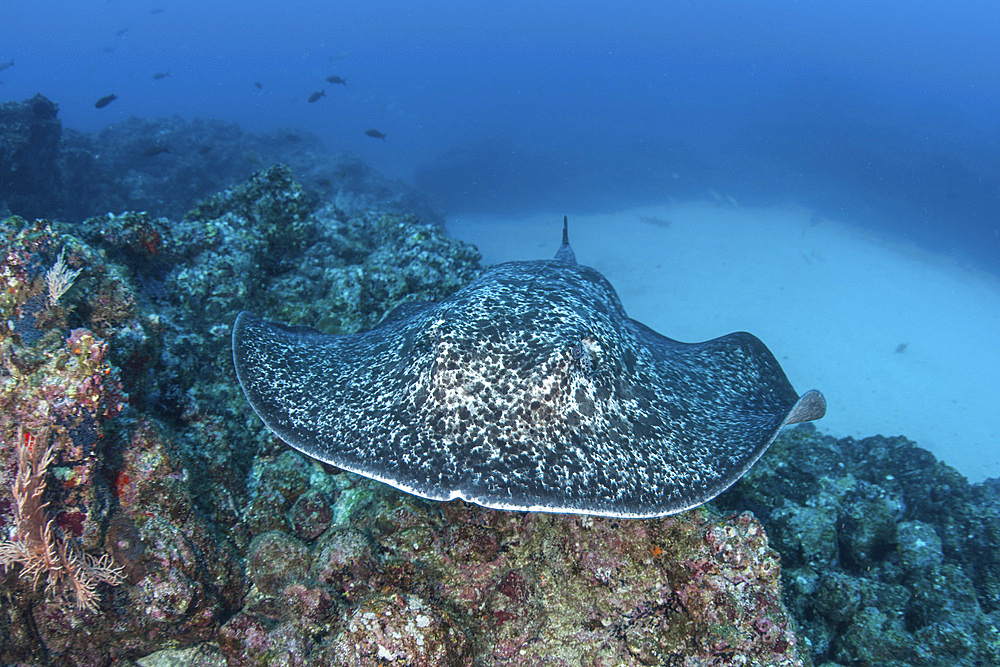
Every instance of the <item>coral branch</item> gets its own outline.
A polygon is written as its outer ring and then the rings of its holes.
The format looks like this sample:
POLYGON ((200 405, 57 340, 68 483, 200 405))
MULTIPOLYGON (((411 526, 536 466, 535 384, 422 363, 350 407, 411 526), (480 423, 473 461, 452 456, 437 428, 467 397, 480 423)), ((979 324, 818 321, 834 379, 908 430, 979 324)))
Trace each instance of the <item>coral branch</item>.
POLYGON ((65 248, 63 248, 55 264, 46 272, 45 276, 48 290, 47 299, 48 306, 52 307, 56 305, 63 294, 70 288, 81 271, 81 269, 70 269, 65 262, 65 248))
POLYGON ((48 518, 45 511, 48 505, 43 499, 48 469, 55 457, 53 445, 42 448, 41 444, 48 441, 47 430, 36 436, 20 432, 15 449, 18 455, 18 469, 13 488, 13 493, 16 505, 16 527, 13 539, 0 541, 0 565, 6 569, 16 565, 21 565, 20 579, 31 581, 34 591, 42 577, 46 578, 46 591, 59 598, 72 597, 78 609, 96 611, 98 599, 95 586, 102 581, 115 586, 123 580, 122 568, 114 565, 109 556, 103 555, 98 560, 87 554, 78 555, 69 540, 55 535, 53 520, 48 518))

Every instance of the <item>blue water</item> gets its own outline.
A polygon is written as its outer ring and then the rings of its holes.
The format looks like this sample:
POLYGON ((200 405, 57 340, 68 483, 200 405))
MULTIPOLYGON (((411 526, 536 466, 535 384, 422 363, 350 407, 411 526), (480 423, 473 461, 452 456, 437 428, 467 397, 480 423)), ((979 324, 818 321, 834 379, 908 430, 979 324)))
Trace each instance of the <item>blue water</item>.
POLYGON ((90 131, 131 116, 213 117, 234 121, 254 132, 297 127, 317 133, 330 150, 352 150, 390 176, 411 180, 431 194, 446 213, 611 210, 636 203, 707 197, 710 190, 749 205, 792 201, 994 269, 1000 264, 1000 4, 994 2, 637 2, 461 3, 436 1, 301 2, 5 0, 0 11, 0 63, 16 62, 0 73, 0 101, 23 100, 39 91, 59 104, 63 126, 90 131), (101 110, 93 107, 97 98, 113 93, 119 98, 101 110), (386 133, 385 142, 363 134, 368 128, 386 133), (346 78, 345 87, 325 82, 329 74, 346 78), (308 104, 311 92, 326 96, 308 104))

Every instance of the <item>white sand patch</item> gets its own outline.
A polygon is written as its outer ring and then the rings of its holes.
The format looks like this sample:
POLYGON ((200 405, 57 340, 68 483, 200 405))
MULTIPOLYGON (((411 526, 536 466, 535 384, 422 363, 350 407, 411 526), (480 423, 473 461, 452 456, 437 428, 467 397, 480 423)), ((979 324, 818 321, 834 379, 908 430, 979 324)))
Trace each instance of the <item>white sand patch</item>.
MULTIPOLYGON (((669 337, 684 341, 700 341, 742 329, 756 334, 774 352, 797 390, 821 389, 828 400, 828 416, 816 424, 834 436, 906 435, 976 481, 1000 474, 1000 287, 1000 280, 929 253, 884 242, 856 228, 820 218, 798 207, 753 209, 700 203, 646 207, 609 215, 577 216, 570 219, 570 239, 579 261, 600 270, 615 286, 629 315, 669 337)), ((546 215, 516 219, 479 217, 448 220, 449 233, 480 246, 485 263, 552 257, 558 246, 562 219, 546 215)))

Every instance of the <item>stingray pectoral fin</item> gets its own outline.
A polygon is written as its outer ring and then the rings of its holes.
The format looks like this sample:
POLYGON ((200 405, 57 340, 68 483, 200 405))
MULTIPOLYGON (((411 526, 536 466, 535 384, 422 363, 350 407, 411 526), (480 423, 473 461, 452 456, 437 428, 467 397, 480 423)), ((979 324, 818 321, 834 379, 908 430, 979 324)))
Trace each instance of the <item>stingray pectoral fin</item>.
POLYGON ((818 390, 810 390, 801 396, 791 410, 785 420, 784 424, 788 425, 800 423, 819 419, 825 416, 826 410, 826 402, 824 397, 818 390))
POLYGON ((305 363, 299 349, 312 337, 318 337, 320 332, 304 327, 292 327, 265 320, 245 311, 239 314, 233 326, 232 350, 237 379, 250 405, 266 425, 279 437, 298 448, 302 439, 298 434, 305 420, 301 418, 300 406, 308 405, 311 398, 297 380, 304 371, 305 363))
POLYGON ((339 468, 384 482, 411 493, 433 499, 445 499, 455 483, 436 457, 438 441, 419 437, 420 416, 414 410, 421 392, 420 369, 411 368, 411 362, 422 360, 420 304, 408 304, 396 317, 367 332, 340 335, 323 333, 307 327, 288 327, 243 311, 235 320, 232 337, 233 357, 237 378, 252 409, 276 436, 302 453, 339 468), (416 455, 425 457, 414 464, 416 455))
MULTIPOLYGON (((765 417, 756 427, 746 423, 745 436, 749 439, 744 445, 746 450, 741 454, 730 451, 725 455, 720 451, 717 466, 706 474, 700 472, 696 480, 687 480, 686 488, 675 492, 676 498, 667 506, 647 516, 660 516, 690 509, 715 498, 743 477, 768 449, 785 426, 823 418, 827 406, 823 395, 815 390, 810 390, 801 396, 786 413, 765 417), (727 460, 731 463, 727 466, 721 463, 727 460)), ((704 465, 693 465, 692 469, 698 471, 704 465)))

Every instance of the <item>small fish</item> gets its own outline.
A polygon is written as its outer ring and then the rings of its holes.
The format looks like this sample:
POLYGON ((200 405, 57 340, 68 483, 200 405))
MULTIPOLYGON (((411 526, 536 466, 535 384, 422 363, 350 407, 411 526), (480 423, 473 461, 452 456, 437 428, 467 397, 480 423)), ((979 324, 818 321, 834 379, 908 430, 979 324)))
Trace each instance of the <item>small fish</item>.
POLYGON ((896 353, 900 354, 905 353, 908 347, 908 343, 904 342, 898 345, 895 351, 896 353))
POLYGON ((313 103, 319 100, 320 98, 325 96, 325 91, 318 91, 311 94, 308 99, 308 103, 313 103))
POLYGON ((115 94, 111 94, 102 97, 94 103, 94 107, 99 109, 105 107, 118 98, 115 94))
POLYGON ((657 216, 653 216, 637 215, 638 219, 641 221, 658 227, 667 228, 671 226, 672 220, 661 218, 657 216))
POLYGON ((116 31, 115 34, 116 37, 120 37, 127 33, 129 29, 127 26, 116 31))
POLYGON ((332 84, 346 85, 346 80, 340 77, 335 75, 327 76, 325 80, 332 84))
POLYGON ((107 46, 103 48, 102 47, 102 52, 105 53, 114 53, 115 51, 114 47, 107 46))
POLYGON ((154 81, 155 80, 160 80, 166 78, 170 76, 170 72, 168 71, 164 71, 166 72, 160 72, 154 73, 152 77, 154 81))
POLYGON ((150 10, 150 14, 153 15, 160 14, 165 12, 165 9, 161 7, 157 7, 150 10))
POLYGON ((13 66, 15 64, 13 59, 12 59, 5 63, 0 63, 0 71, 2 71, 13 66))
POLYGON ((144 149, 141 154, 144 157, 152 157, 160 154, 169 152, 169 148, 167 145, 153 144, 144 149))
POLYGON ((259 90, 263 88, 262 84, 258 81, 255 81, 253 85, 259 90))
POLYGON ((370 137, 385 140, 386 136, 385 134, 376 129, 367 129, 364 134, 370 137))
POLYGON ((204 155, 211 151, 212 147, 209 145, 205 145, 200 147, 197 151, 199 155, 204 155))

